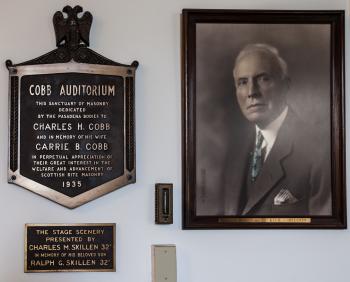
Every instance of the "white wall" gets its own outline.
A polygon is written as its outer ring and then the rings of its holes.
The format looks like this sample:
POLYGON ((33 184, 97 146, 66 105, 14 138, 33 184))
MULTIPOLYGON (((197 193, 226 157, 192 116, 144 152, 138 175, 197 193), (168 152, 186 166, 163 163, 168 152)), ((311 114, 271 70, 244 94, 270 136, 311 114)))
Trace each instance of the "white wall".
MULTIPOLYGON (((29 1, 13 0, 0 0, 0 61, 3 65, 0 69, 0 153, 2 157, 0 166, 0 282, 52 282, 63 281, 108 282, 112 281, 127 282, 151 281, 151 244, 173 243, 177 245, 178 282, 249 282, 253 281, 266 282, 280 281, 289 282, 345 282, 350 281, 350 233, 346 230, 234 230, 182 231, 181 226, 181 106, 180 49, 180 16, 182 8, 265 9, 347 9, 346 36, 349 30, 349 8, 346 0, 184 0, 99 0, 62 1, 34 0, 29 1), (67 4, 72 6, 79 4, 92 13, 94 18, 90 40, 92 49, 116 61, 130 64, 135 58, 141 63, 137 72, 136 93, 137 183, 114 192, 74 210, 67 209, 17 186, 7 184, 8 74, 4 64, 6 59, 12 59, 15 64, 30 59, 56 48, 52 20, 52 14, 67 4), (67 273, 23 274, 23 244, 25 223, 79 223, 84 222, 117 222, 117 271, 113 273, 67 273), (154 225, 154 186, 156 182, 174 182, 174 224, 166 226, 154 225)), ((346 66, 350 65, 347 57, 346 66)))

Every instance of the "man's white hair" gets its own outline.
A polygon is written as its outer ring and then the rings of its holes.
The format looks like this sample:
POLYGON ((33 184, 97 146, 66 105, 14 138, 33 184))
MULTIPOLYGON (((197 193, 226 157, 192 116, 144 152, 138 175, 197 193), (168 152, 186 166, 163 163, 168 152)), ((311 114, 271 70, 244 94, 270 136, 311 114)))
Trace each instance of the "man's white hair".
POLYGON ((274 59, 277 63, 280 69, 282 79, 289 79, 287 63, 285 61, 280 55, 278 49, 270 45, 261 43, 257 43, 255 44, 250 44, 245 46, 239 53, 235 60, 234 73, 235 75, 235 70, 238 63, 242 58, 251 53, 255 53, 257 52, 266 54, 274 59))

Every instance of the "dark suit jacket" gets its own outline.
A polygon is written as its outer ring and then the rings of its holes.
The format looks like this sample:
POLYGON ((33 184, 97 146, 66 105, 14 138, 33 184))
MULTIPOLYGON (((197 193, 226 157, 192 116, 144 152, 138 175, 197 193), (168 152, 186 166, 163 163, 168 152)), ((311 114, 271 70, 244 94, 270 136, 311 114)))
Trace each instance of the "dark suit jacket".
POLYGON ((247 193, 247 182, 249 170, 249 156, 254 149, 255 133, 255 127, 240 148, 230 148, 236 152, 228 152, 228 159, 224 177, 223 198, 223 215, 255 215, 278 216, 289 215, 293 216, 330 215, 332 206, 331 195, 331 181, 330 140, 321 140, 314 134, 313 130, 296 117, 290 107, 288 113, 279 131, 275 142, 256 180, 247 193), (283 188, 296 198, 296 202, 277 205, 274 200, 283 188))

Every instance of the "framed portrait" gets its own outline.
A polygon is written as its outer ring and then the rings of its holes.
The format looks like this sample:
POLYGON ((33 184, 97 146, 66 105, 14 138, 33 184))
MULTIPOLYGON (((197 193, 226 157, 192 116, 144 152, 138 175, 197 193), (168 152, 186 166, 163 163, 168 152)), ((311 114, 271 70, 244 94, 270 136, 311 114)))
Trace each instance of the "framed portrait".
POLYGON ((182 121, 183 225, 183 229, 272 228, 346 228, 345 163, 344 60, 344 11, 279 11, 257 10, 204 10, 184 9, 182 15, 182 80, 183 84, 182 121))

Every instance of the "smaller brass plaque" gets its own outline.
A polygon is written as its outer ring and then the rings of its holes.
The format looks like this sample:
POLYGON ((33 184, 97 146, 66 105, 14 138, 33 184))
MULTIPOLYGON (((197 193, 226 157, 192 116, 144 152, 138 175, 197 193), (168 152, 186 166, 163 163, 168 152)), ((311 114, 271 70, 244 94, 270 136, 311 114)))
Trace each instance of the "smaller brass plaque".
POLYGON ((285 223, 301 223, 310 224, 311 222, 311 218, 219 218, 219 222, 222 223, 227 223, 231 222, 238 223, 285 223))
POLYGON ((91 272, 115 272, 115 224, 111 223, 103 224, 98 224, 91 223, 87 224, 25 224, 25 242, 24 271, 27 272, 91 272))

